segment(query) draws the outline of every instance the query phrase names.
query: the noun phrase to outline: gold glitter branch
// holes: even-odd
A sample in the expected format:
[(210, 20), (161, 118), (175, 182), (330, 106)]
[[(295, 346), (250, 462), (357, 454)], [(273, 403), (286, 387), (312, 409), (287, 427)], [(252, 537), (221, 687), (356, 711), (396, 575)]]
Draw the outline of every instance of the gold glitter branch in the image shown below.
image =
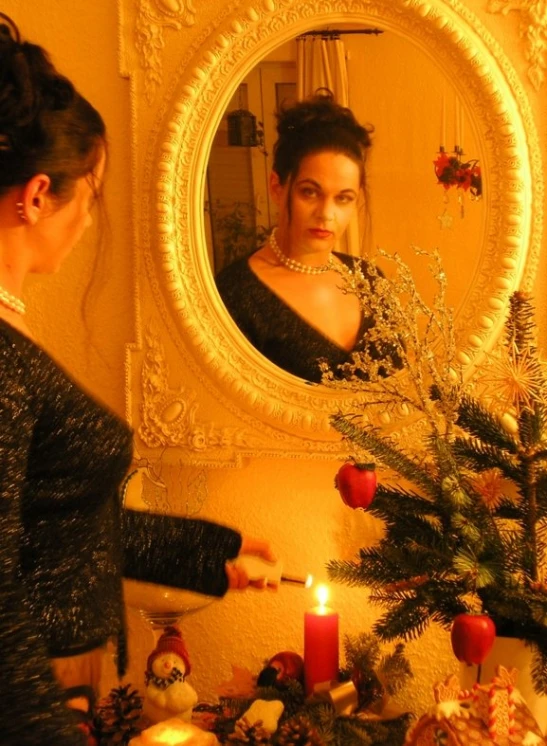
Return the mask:
[[(341, 366), (339, 370), (330, 370), (327, 364), (322, 363), (323, 383), (330, 387), (368, 394), (364, 406), (379, 416), (385, 412), (396, 417), (415, 411), (425, 414), (436, 436), (451, 429), (456, 416), (458, 401), (457, 391), (462, 382), (461, 367), (456, 361), (452, 310), (446, 307), (446, 278), (438, 252), (427, 252), (417, 247), (413, 247), (417, 255), (430, 259), (429, 268), (437, 287), (431, 309), (424, 301), (417, 289), (410, 270), (398, 254), (391, 255), (379, 249), (378, 255), (394, 264), (393, 276), (387, 279), (372, 259), (364, 268), (359, 264), (353, 269), (343, 266), (338, 268), (344, 282), (343, 290), (357, 295), (366, 317), (374, 319), (374, 323), (367, 333), (369, 347), (363, 352), (354, 354), (352, 362)], [(370, 348), (387, 352), (387, 357), (371, 355)], [(431, 386), (445, 395), (431, 399)], [(400, 366), (391, 361), (399, 359)]]

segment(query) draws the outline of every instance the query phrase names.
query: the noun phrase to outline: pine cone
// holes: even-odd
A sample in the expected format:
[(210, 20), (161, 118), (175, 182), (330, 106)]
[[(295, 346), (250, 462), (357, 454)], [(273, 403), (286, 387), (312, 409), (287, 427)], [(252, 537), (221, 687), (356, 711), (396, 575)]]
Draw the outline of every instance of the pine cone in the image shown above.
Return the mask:
[(296, 716), (283, 724), (279, 729), (277, 741), (278, 746), (326, 746), (326, 744), (308, 718), (304, 716)]
[(249, 723), (248, 719), (244, 717), (236, 721), (234, 732), (227, 737), (232, 743), (243, 744), (270, 744), (270, 733), (262, 727), (262, 721), (260, 720), (253, 724)]
[(112, 689), (109, 694), (98, 702), (94, 721), (95, 729), (95, 734), (101, 746), (110, 746), (114, 744), (118, 746), (125, 746), (132, 738), (140, 733), (142, 729), (140, 726), (143, 698), (129, 685)]

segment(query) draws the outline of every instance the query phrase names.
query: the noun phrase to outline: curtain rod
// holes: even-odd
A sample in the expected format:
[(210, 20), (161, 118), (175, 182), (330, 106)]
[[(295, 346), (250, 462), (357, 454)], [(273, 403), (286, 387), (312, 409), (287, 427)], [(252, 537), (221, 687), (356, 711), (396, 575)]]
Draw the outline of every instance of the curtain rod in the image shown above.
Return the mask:
[(376, 28), (366, 29), (347, 30), (345, 29), (335, 29), (311, 31), (300, 34), (298, 38), (309, 36), (314, 36), (327, 37), (348, 34), (360, 34), (375, 35), (384, 34), (383, 30)]

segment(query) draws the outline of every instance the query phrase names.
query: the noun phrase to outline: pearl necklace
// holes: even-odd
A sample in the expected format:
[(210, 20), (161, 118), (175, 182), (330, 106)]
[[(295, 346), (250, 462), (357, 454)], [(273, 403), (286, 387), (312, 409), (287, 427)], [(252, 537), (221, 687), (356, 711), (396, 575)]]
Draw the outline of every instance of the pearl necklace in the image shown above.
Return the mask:
[(281, 264), (288, 268), (289, 270), (301, 273), (313, 275), (321, 274), (331, 269), (334, 265), (334, 261), (332, 255), (330, 256), (327, 264), (317, 266), (304, 264), (292, 259), (284, 254), (277, 243), (276, 238), (276, 228), (274, 228), (270, 234), (269, 241), (273, 252)]
[(4, 305), (7, 308), (21, 315), (24, 315), (26, 311), (26, 307), (24, 302), (14, 295), (9, 292), (0, 285), (0, 304)]

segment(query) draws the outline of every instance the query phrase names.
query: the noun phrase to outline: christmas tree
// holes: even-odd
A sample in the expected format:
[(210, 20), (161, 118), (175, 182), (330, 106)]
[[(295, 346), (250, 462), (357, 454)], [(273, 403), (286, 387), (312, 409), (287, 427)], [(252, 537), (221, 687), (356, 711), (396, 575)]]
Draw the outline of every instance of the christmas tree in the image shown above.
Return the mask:
[[(365, 312), (377, 319), (371, 335), (371, 347), (337, 372), (324, 367), (325, 384), (364, 395), (356, 411), (338, 413), (331, 418), (334, 428), (345, 437), (356, 461), (376, 461), (396, 477), (379, 484), (369, 511), (385, 523), (385, 534), (377, 545), (362, 548), (354, 561), (331, 560), (328, 564), (330, 579), (370, 589), (371, 599), (384, 609), (373, 630), (382, 640), (416, 639), (432, 621), (448, 629), (460, 613), (487, 613), (495, 624), (497, 635), (521, 638), (533, 649), (532, 674), (536, 691), (547, 694), (547, 588), (544, 563), (547, 537), (547, 376), (537, 348), (533, 303), (527, 295), (517, 291), (510, 297), (503, 341), (467, 381), (458, 359), (452, 312), (445, 304), (446, 279), (438, 255), (428, 255), (438, 289), (429, 307), (420, 297), (407, 266), (395, 256), (396, 272), (391, 281), (373, 269), (367, 273), (343, 270), (348, 291), (358, 294)], [(394, 420), (403, 413), (407, 422), (415, 414), (412, 437), (388, 435), (381, 421)]]

